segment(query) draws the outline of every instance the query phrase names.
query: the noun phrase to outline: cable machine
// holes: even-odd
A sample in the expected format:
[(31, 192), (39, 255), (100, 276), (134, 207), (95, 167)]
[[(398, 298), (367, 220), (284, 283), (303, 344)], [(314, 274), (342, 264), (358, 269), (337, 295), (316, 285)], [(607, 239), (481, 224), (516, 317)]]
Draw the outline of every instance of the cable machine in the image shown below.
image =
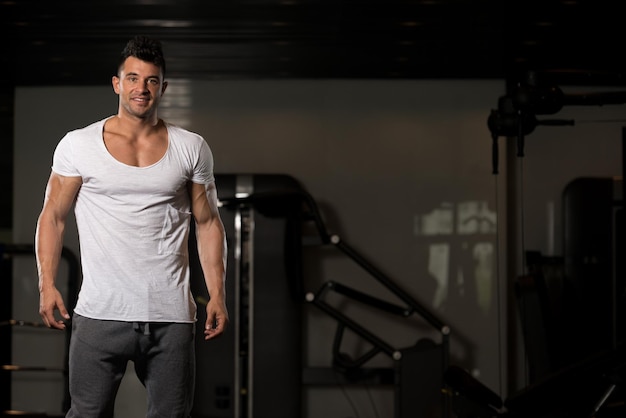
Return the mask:
[[(247, 213), (251, 210), (263, 213), (290, 208), (296, 212), (290, 214), (300, 223), (313, 223), (317, 233), (318, 245), (333, 246), (396, 296), (403, 304), (394, 304), (334, 281), (327, 281), (315, 292), (305, 291), (301, 283), (292, 283), (292, 294), (301, 302), (305, 302), (320, 310), (335, 320), (337, 325), (332, 351), (333, 364), (326, 368), (303, 368), (301, 382), (305, 385), (337, 385), (337, 371), (341, 371), (341, 384), (361, 384), (365, 382), (384, 385), (392, 385), (394, 389), (395, 413), (394, 418), (425, 417), (430, 416), (447, 417), (449, 413), (448, 399), (444, 392), (443, 371), (448, 367), (450, 328), (377, 268), (355, 249), (337, 235), (330, 234), (326, 228), (314, 198), (300, 187), (295, 187), (267, 189), (220, 199), (221, 205), (228, 211), (235, 210), (239, 213)], [(384, 311), (405, 319), (416, 315), (424, 319), (441, 337), (439, 343), (429, 339), (419, 340), (414, 346), (402, 348), (393, 346), (330, 304), (327, 299), (332, 292), (373, 309)], [(357, 358), (352, 358), (341, 349), (346, 329), (351, 331), (371, 345), (370, 350)], [(369, 368), (363, 366), (380, 352), (393, 360), (394, 366), (390, 368)], [(233, 252), (242, 255), (249, 254), (250, 250), (239, 246)], [(248, 320), (244, 317), (240, 321), (247, 324)], [(303, 246), (301, 241), (293, 244)]]
[[(610, 397), (618, 387), (622, 386), (626, 377), (626, 350), (623, 337), (618, 338), (616, 332), (610, 345), (563, 367), (551, 371), (540, 379), (536, 378), (529, 386), (503, 400), (462, 369), (452, 365), (446, 372), (445, 381), (455, 392), (453, 403), (459, 416), (470, 418), (504, 416), (512, 415), (521, 418), (559, 417), (566, 416), (589, 418), (594, 417), (605, 408)], [(499, 98), (497, 109), (492, 110), (487, 121), (492, 140), (492, 152), (493, 174), (498, 174), (498, 141), (500, 137), (510, 138), (516, 141), (516, 154), (518, 158), (524, 157), (525, 137), (541, 125), (556, 126), (574, 126), (574, 120), (552, 119), (537, 119), (536, 115), (550, 115), (558, 113), (564, 106), (589, 106), (620, 105), (626, 103), (626, 92), (608, 92), (565, 94), (557, 85), (556, 80), (565, 78), (564, 74), (558, 73), (530, 71), (508, 88), (508, 94)], [(524, 251), (522, 264), (531, 268), (519, 277), (515, 287), (520, 311), (526, 309), (527, 305), (539, 311), (537, 322), (525, 324), (522, 317), (522, 332), (527, 351), (538, 344), (531, 334), (538, 326), (546, 327), (546, 333), (555, 329), (548, 312), (554, 306), (548, 306), (549, 300), (546, 287), (544, 273), (548, 261), (535, 252)], [(626, 187), (625, 177), (626, 149), (626, 128), (622, 129), (622, 186), (620, 206), (623, 213)], [(612, 234), (615, 246), (623, 251), (626, 228), (621, 217)], [(624, 270), (617, 267), (617, 261), (613, 260), (614, 277), (610, 278), (613, 296), (618, 292), (617, 283), (624, 282)], [(612, 329), (617, 330), (618, 314), (617, 299), (613, 298), (610, 303)], [(566, 274), (572, 275), (573, 262), (569, 258), (562, 267)], [(593, 74), (581, 74), (586, 83), (593, 82)], [(549, 356), (548, 347), (544, 346), (539, 349), (541, 356)], [(616, 250), (614, 257), (621, 260), (624, 255)], [(531, 361), (540, 361), (539, 357), (535, 355)], [(616, 84), (620, 84), (620, 77), (616, 76)]]

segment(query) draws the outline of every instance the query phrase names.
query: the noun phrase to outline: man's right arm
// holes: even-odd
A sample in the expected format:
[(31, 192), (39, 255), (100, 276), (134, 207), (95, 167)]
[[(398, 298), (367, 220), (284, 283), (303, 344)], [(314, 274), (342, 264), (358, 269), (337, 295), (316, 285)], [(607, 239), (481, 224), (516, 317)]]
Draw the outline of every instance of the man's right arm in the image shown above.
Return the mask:
[[(43, 207), (38, 219), (35, 237), (35, 252), (39, 281), (39, 288), (40, 300), (39, 313), (46, 326), (59, 329), (65, 329), (64, 319), (70, 319), (69, 314), (64, 304), (62, 297), (55, 284), (63, 246), (63, 239), (66, 219), (73, 205), (82, 181), (81, 177), (67, 177), (59, 175), (53, 172), (50, 176), (46, 188)], [(55, 319), (55, 310), (58, 310), (63, 319)]]

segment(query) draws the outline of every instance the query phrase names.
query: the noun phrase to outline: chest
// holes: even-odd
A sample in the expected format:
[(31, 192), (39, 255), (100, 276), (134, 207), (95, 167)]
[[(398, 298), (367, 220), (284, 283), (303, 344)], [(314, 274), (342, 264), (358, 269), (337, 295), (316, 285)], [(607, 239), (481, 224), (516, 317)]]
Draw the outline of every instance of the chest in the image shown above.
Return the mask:
[(105, 146), (110, 155), (116, 160), (126, 165), (137, 167), (148, 167), (158, 162), (165, 156), (168, 146), (167, 135), (157, 135), (147, 138), (139, 138), (130, 140), (121, 138), (111, 135), (103, 134)]

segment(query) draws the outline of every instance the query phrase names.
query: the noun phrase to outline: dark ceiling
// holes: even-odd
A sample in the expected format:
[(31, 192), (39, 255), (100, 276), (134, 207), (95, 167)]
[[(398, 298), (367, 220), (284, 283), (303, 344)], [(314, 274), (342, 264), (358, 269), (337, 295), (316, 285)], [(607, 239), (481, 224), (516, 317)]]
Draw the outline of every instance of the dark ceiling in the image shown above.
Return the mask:
[(455, 78), (459, 79), (515, 78), (529, 70), (563, 75), (571, 84), (623, 84), (625, 42), (623, 16), (618, 7), (620, 3), (594, 0), (210, 0), (0, 0), (0, 21), (4, 32), (2, 53), (3, 81), (15, 85), (79, 85), (108, 83), (118, 54), (128, 39), (137, 33), (158, 37), (164, 44), (170, 78), (209, 79), (305, 78), (310, 79), (406, 79)]
[[(511, 87), (529, 80), (539, 85), (545, 80), (545, 85), (626, 85), (624, 16), (620, 1), (593, 0), (67, 0), (0, 0), (0, 23), (2, 30), (0, 57), (0, 185), (6, 196), (12, 196), (13, 103), (15, 86), (100, 85), (109, 83), (119, 53), (128, 39), (138, 33), (162, 39), (168, 63), (168, 77), (198, 80), (249, 79), (505, 79)], [(503, 133), (509, 129), (507, 114), (502, 117), (500, 111), (490, 116), (490, 130)], [(0, 229), (11, 225), (11, 199), (3, 199), (0, 208)], [(621, 95), (616, 100), (624, 104), (625, 98)]]

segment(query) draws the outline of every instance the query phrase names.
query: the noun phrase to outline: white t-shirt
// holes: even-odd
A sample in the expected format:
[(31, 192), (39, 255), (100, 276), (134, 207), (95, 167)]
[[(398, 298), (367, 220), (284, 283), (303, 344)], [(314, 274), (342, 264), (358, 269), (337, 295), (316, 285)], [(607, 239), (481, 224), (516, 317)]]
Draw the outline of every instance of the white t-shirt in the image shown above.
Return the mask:
[(191, 182), (206, 184), (214, 181), (212, 153), (206, 141), (199, 135), (167, 123), (168, 148), (161, 160), (147, 167), (129, 166), (115, 159), (106, 148), (102, 137), (105, 119), (81, 129), (68, 132), (58, 144), (54, 154), (52, 171), (64, 176), (81, 176), (82, 182), (75, 205), (75, 215), (78, 229), (83, 277), (75, 312), (83, 316), (96, 319), (141, 322), (194, 322), (196, 318), (196, 307), (190, 288), (189, 257), (187, 243), (191, 213), (187, 184)]

